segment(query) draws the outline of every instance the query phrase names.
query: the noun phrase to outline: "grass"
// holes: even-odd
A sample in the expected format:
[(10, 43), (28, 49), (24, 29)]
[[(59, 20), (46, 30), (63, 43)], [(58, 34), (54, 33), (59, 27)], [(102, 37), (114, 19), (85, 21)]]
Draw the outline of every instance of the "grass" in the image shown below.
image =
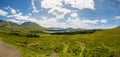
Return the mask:
[(22, 52), (23, 56), (24, 57), (115, 57), (120, 56), (120, 28), (115, 28), (117, 29), (113, 29), (102, 31), (96, 31), (95, 33), (91, 34), (83, 34), (67, 35), (56, 35), (46, 34), (42, 34), (38, 35), (41, 37), (37, 38), (32, 38), (21, 36), (10, 35), (1, 33), (0, 36), (3, 41), (12, 45), (19, 49)]

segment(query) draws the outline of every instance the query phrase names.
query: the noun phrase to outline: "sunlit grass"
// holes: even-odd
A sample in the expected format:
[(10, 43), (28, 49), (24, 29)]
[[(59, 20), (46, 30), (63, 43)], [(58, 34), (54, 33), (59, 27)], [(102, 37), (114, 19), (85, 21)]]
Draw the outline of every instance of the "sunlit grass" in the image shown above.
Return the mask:
[(102, 31), (96, 31), (95, 33), (91, 34), (83, 34), (67, 35), (59, 35), (55, 34), (57, 35), (45, 34), (39, 34), (40, 37), (38, 38), (30, 38), (22, 36), (9, 35), (5, 34), (0, 34), (1, 39), (6, 42), (10, 44), (11, 44), (17, 48), (23, 53), (23, 57), (43, 57), (54, 56), (58, 57), (56, 56), (65, 57), (113, 57), (119, 54), (120, 54), (120, 29), (118, 28), (119, 29), (114, 29)]

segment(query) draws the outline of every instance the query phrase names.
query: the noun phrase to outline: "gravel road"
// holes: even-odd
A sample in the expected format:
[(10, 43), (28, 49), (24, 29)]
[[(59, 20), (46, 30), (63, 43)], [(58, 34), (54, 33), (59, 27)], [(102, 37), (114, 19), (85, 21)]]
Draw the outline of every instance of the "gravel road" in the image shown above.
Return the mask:
[(6, 44), (0, 40), (0, 57), (21, 57), (21, 55), (20, 51), (19, 51), (15, 48), (7, 44)]

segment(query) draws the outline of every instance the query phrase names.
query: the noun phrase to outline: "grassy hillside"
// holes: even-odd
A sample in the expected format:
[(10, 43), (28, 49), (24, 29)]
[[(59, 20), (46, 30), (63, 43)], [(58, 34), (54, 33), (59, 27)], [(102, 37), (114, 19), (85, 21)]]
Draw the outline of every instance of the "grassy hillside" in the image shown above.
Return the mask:
[(100, 31), (96, 31), (95, 33), (91, 34), (82, 34), (68, 35), (46, 34), (39, 34), (39, 37), (29, 37), (21, 36), (11, 35), (4, 33), (0, 33), (0, 38), (4, 41), (14, 46), (19, 49), (23, 53), (23, 57), (119, 57), (120, 55), (120, 28), (114, 28), (116, 29), (112, 29)]

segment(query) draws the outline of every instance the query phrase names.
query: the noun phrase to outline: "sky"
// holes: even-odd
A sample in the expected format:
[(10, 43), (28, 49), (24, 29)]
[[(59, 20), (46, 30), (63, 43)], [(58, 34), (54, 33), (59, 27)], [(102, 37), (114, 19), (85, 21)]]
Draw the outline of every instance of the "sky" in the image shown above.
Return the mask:
[(16, 23), (21, 24), (24, 22), (34, 22), (40, 25), (40, 26), (47, 27), (47, 28), (50, 27), (68, 28), (87, 28), (91, 29), (96, 28), (112, 28), (118, 26), (120, 26), (120, 0), (0, 0), (0, 20), (4, 20), (11, 21)]

